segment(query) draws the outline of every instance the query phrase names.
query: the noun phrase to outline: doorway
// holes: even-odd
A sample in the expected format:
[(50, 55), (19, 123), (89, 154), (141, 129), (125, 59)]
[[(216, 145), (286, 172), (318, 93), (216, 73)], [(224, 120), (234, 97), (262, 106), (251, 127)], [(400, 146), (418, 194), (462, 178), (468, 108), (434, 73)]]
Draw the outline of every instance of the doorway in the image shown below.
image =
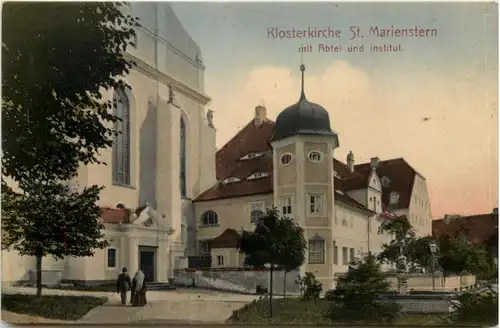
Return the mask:
[(139, 246), (139, 268), (144, 272), (145, 278), (147, 282), (156, 282), (156, 255), (157, 247), (143, 246)]

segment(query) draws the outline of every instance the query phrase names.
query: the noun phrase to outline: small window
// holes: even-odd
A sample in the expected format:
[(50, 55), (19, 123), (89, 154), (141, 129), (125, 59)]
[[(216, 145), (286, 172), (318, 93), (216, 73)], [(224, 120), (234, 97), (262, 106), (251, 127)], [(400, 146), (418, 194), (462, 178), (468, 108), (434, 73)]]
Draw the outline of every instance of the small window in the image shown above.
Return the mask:
[(334, 246), (333, 263), (336, 265), (338, 265), (338, 246)]
[(381, 182), (383, 187), (388, 187), (390, 183), (390, 179), (386, 176), (384, 176), (383, 178), (382, 176)]
[(216, 212), (212, 210), (208, 210), (202, 214), (201, 223), (202, 226), (210, 226), (217, 225), (219, 224), (218, 217), (218, 216)]
[(117, 260), (116, 255), (117, 252), (115, 248), (108, 248), (107, 251), (107, 267), (110, 268), (116, 268), (117, 265), (116, 260)]
[(309, 195), (309, 214), (314, 215), (322, 215), (323, 199), (322, 195)]
[(355, 257), (355, 250), (354, 248), (350, 248), (350, 260), (351, 262), (354, 261)]
[(315, 163), (320, 163), (322, 160), (322, 154), (318, 151), (312, 151), (308, 154), (308, 158), (310, 162)]
[(250, 218), (251, 223), (253, 223), (257, 224), (264, 215), (265, 217), (264, 207), (264, 203), (262, 202), (256, 202), (258, 203), (254, 203), (250, 204)]
[(281, 200), (282, 214), (286, 216), (290, 216), (292, 213), (292, 198), (289, 196), (284, 196), (286, 197), (282, 197)]
[(224, 179), (222, 183), (225, 184), (237, 182), (241, 181), (241, 179), (234, 177), (229, 177), (225, 179)]
[(210, 256), (211, 252), (211, 241), (209, 240), (201, 240), (203, 241), (199, 241), (199, 252), (201, 256)]
[(217, 260), (218, 266), (224, 266), (224, 257), (220, 255), (218, 257), (217, 255)]
[(348, 265), (348, 249), (347, 247), (343, 247), (342, 250), (342, 261), (343, 265)]
[(287, 153), (283, 155), (282, 155), (280, 159), (281, 164), (287, 166), (285, 165), (289, 165), (292, 161), (292, 155), (288, 153)]
[(318, 236), (317, 236), (313, 239), (309, 240), (308, 251), (308, 263), (320, 264), (324, 264), (324, 259), (325, 241)]

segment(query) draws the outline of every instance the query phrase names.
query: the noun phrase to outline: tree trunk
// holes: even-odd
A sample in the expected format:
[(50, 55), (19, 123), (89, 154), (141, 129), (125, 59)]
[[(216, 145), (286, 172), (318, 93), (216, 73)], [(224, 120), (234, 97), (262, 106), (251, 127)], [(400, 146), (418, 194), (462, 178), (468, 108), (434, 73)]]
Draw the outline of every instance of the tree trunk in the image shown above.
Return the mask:
[(42, 256), (40, 252), (38, 252), (38, 254), (36, 256), (36, 277), (37, 297), (40, 297), (42, 294)]
[(273, 291), (273, 272), (274, 264), (271, 264), (270, 269), (270, 277), (269, 300), (269, 309), (270, 317), (272, 317), (273, 313), (272, 301)]
[(283, 292), (283, 297), (286, 298), (286, 282), (287, 272), (288, 271), (284, 270), (284, 282), (283, 289), (284, 287)]

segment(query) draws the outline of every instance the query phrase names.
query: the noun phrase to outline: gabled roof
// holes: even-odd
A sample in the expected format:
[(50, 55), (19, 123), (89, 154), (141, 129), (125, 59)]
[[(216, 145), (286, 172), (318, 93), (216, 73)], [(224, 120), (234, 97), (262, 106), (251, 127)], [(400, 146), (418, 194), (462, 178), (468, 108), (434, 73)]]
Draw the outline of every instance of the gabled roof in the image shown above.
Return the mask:
[[(408, 209), (411, 201), (411, 195), (415, 178), (416, 172), (403, 158), (380, 161), (376, 169), (377, 174), (380, 178), (387, 176), (391, 181), (387, 187), (382, 186), (382, 202), (386, 207), (389, 203), (390, 193), (394, 191), (399, 193), (399, 203), (396, 209)], [(355, 165), (355, 171), (361, 174), (368, 179), (371, 173), (372, 168), (370, 163)]]
[(470, 242), (480, 245), (485, 245), (494, 234), (498, 234), (498, 214), (489, 213), (491, 214), (484, 214), (461, 217), (461, 218), (452, 219), (447, 223), (445, 219), (433, 220), (432, 223), (432, 233), (435, 239), (443, 235), (447, 235), (457, 237), (462, 233), (465, 235)]
[(222, 234), (212, 240), (211, 245), (212, 248), (235, 248), (239, 247), (241, 236), (236, 230), (232, 229), (226, 229)]
[[(222, 180), (230, 176), (234, 176), (234, 174), (241, 175), (240, 170), (248, 171), (247, 165), (252, 166), (252, 162), (256, 162), (259, 164), (253, 164), (254, 167), (259, 165), (262, 161), (262, 157), (239, 161), (241, 157), (251, 152), (265, 152), (271, 150), (271, 146), (269, 145), (269, 141), (274, 131), (275, 122), (267, 120), (257, 127), (252, 120), (216, 153), (216, 180)], [(272, 166), (272, 158), (271, 163)]]

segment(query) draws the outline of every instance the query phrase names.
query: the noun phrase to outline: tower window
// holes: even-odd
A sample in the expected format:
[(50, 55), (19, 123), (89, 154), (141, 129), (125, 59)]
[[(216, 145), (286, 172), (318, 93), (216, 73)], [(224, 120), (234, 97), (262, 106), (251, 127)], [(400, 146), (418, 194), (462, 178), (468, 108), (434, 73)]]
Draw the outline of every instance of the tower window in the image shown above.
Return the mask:
[(287, 215), (288, 216), (292, 214), (292, 199), (290, 196), (286, 196), (281, 199), (282, 213), (283, 215)]
[(318, 195), (310, 194), (309, 197), (309, 214), (314, 215), (321, 215), (323, 210), (323, 195)]
[(282, 155), (280, 159), (281, 164), (284, 165), (289, 165), (292, 161), (292, 155), (288, 153), (287, 153), (283, 155)]
[(308, 157), (309, 161), (313, 163), (319, 163), (321, 162), (323, 157), (321, 153), (318, 151), (311, 151), (310, 153), (309, 151)]

